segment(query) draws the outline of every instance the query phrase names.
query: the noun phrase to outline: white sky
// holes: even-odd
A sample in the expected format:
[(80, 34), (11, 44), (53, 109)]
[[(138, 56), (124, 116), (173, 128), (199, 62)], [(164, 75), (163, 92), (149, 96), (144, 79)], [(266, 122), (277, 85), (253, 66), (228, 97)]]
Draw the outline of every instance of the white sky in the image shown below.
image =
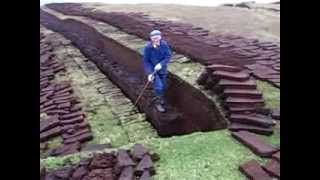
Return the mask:
[[(44, 4), (51, 3), (73, 2), (79, 3), (84, 2), (100, 2), (114, 4), (129, 4), (148, 3), (153, 3), (172, 4), (192, 5), (205, 6), (216, 6), (227, 3), (234, 3), (247, 2), (252, 0), (40, 0), (40, 6)], [(256, 3), (269, 3), (279, 1), (281, 0), (255, 0)]]

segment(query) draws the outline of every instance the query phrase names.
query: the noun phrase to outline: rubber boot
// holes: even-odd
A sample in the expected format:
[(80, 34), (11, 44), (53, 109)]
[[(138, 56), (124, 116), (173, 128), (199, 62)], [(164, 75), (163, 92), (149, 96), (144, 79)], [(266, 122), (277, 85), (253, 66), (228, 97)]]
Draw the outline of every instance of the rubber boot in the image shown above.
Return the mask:
[(159, 101), (161, 105), (164, 105), (165, 103), (164, 98), (161, 96), (159, 96)]
[(166, 111), (164, 107), (163, 108), (164, 102), (163, 98), (159, 97), (157, 97), (155, 102), (155, 106), (157, 110), (158, 111), (162, 113)]

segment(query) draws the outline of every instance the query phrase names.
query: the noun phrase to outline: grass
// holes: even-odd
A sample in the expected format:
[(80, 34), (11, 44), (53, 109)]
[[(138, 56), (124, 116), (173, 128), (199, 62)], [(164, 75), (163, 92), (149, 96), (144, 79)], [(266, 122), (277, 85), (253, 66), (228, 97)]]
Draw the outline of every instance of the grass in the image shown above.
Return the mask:
[(269, 84), (269, 83), (257, 80), (257, 86), (259, 90), (263, 93), (263, 96), (266, 102), (266, 107), (271, 108), (280, 108), (280, 89), (277, 88)]
[(109, 107), (104, 106), (100, 106), (96, 111), (95, 113), (88, 113), (88, 117), (90, 124), (90, 125), (93, 130), (94, 136), (95, 137), (91, 142), (90, 140), (90, 144), (101, 144), (110, 143), (113, 145), (112, 146), (116, 147), (129, 143), (129, 140), (127, 134), (119, 124), (117, 119), (112, 113), (109, 109)]
[(278, 123), (274, 128), (274, 133), (270, 136), (265, 136), (261, 135), (262, 138), (266, 140), (266, 142), (270, 143), (271, 144), (276, 146), (280, 145), (280, 124), (281, 123), (277, 122)]
[(48, 149), (52, 149), (57, 147), (61, 145), (62, 145), (62, 140), (63, 142), (62, 137), (58, 136), (60, 137), (56, 137), (49, 141), (48, 142)]
[[(230, 136), (228, 130), (221, 130), (219, 131), (202, 133), (200, 132), (182, 136), (176, 136), (169, 138), (153, 138), (139, 141), (136, 143), (142, 143), (152, 151), (158, 153), (160, 156), (160, 160), (155, 163), (157, 173), (154, 177), (155, 180), (174, 180), (176, 179), (183, 180), (238, 180), (245, 179), (244, 175), (238, 170), (239, 165), (251, 159), (255, 159), (262, 163), (266, 161), (254, 154), (248, 149)], [(40, 162), (49, 169), (54, 169), (63, 166), (73, 164), (79, 161), (82, 156), (81, 154), (76, 154), (65, 157), (48, 158)], [(118, 148), (129, 148), (134, 144), (129, 142), (129, 144)]]
[(183, 180), (227, 180), (246, 179), (238, 170), (239, 165), (251, 159), (256, 159), (262, 162), (262, 160), (241, 144), (232, 138), (227, 130), (218, 131), (203, 133), (199, 132), (188, 135), (174, 137), (162, 139), (158, 138), (146, 143), (144, 143), (154, 151), (160, 154), (160, 160), (156, 164), (157, 175), (155, 177), (156, 180), (172, 180), (176, 179)]
[(41, 160), (40, 161), (41, 166), (43, 166), (47, 169), (49, 170), (58, 169), (58, 168), (74, 164), (77, 164), (81, 159), (80, 155), (79, 154), (75, 154), (73, 155), (61, 157), (49, 157), (45, 159)]

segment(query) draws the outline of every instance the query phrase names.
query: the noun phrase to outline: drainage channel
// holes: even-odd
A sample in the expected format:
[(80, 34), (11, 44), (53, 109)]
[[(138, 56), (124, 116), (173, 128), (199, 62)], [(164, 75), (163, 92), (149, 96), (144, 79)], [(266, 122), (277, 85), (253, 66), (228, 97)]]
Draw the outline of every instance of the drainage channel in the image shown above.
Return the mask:
[[(118, 85), (131, 100), (135, 100), (143, 85), (144, 76), (142, 64), (142, 56), (135, 50), (129, 48), (121, 44), (116, 40), (111, 38), (124, 36), (130, 39), (134, 42), (141, 44), (138, 49), (142, 49), (144, 41), (133, 36), (130, 36), (105, 23), (82, 17), (65, 16), (52, 10), (43, 7), (41, 11), (41, 24), (55, 31), (59, 32), (69, 39), (90, 59), (95, 62), (102, 72), (104, 72), (114, 83)], [(155, 127), (161, 136), (168, 136), (180, 134), (184, 134), (196, 131), (206, 131), (225, 128), (227, 124), (225, 119), (214, 102), (201, 90), (197, 87), (194, 87), (196, 75), (193, 80), (185, 81), (188, 77), (181, 74), (195, 74), (195, 72), (184, 72), (179, 75), (171, 73), (169, 75), (169, 87), (167, 96), (169, 113), (163, 114), (159, 113), (151, 107), (153, 95), (151, 88), (138, 104), (140, 110), (146, 113), (147, 117)], [(173, 68), (181, 66), (187, 66), (182, 63), (177, 63)], [(109, 37), (111, 33), (114, 37)], [(180, 60), (184, 58), (180, 56)]]

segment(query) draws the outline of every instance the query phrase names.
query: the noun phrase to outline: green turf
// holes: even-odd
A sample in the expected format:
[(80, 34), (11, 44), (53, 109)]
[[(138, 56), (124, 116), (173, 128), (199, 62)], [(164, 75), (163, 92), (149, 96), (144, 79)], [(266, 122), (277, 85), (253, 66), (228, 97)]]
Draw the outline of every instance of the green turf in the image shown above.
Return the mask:
[[(139, 141), (136, 143), (142, 143), (152, 151), (158, 153), (160, 156), (160, 160), (156, 164), (156, 168), (157, 174), (154, 178), (158, 180), (172, 179), (191, 180), (199, 179), (204, 180), (236, 180), (245, 179), (238, 169), (239, 165), (251, 159), (255, 159), (262, 163), (266, 161), (256, 156), (247, 148), (231, 137), (228, 130), (221, 130), (219, 131), (202, 133), (200, 132), (182, 136), (177, 136), (169, 138), (153, 138), (146, 140)], [(48, 169), (54, 169), (66, 165), (75, 163), (81, 159), (79, 154), (69, 156), (56, 158), (48, 158), (41, 161)], [(121, 148), (129, 148), (134, 144), (130, 142), (130, 144), (120, 147)]]
[(274, 128), (274, 133), (270, 136), (265, 136), (261, 135), (262, 138), (266, 140), (266, 142), (267, 142), (271, 144), (276, 146), (280, 145), (280, 128), (279, 121), (278, 123)]
[(257, 86), (259, 90), (263, 93), (263, 96), (266, 102), (266, 107), (271, 108), (279, 108), (280, 106), (280, 89), (277, 88), (269, 84), (269, 83), (257, 80)]
[(160, 155), (160, 161), (156, 163), (157, 167), (156, 168), (157, 174), (155, 177), (156, 180), (172, 180), (176, 179), (183, 180), (227, 180), (246, 179), (238, 170), (238, 166), (246, 161), (253, 159), (262, 160), (241, 144), (232, 138), (227, 130), (222, 130), (220, 131), (201, 133), (199, 132), (188, 135), (172, 137), (163, 139), (157, 138), (144, 143), (152, 150)]
[(40, 160), (41, 167), (42, 166), (46, 168), (46, 169), (50, 171), (51, 170), (57, 169), (62, 167), (78, 163), (79, 162), (81, 158), (79, 154), (73, 154), (73, 155), (61, 157), (49, 157), (45, 159)]
[(90, 124), (92, 131), (94, 134), (94, 139), (88, 143), (93, 144), (100, 144), (111, 143), (113, 147), (116, 147), (129, 143), (129, 140), (127, 135), (123, 128), (119, 124), (118, 120), (117, 119), (112, 113), (107, 106), (101, 106), (93, 113), (87, 113)]
[(52, 140), (48, 141), (48, 149), (52, 149), (57, 147), (61, 145), (62, 145), (62, 141), (63, 141), (62, 137), (59, 136), (59, 137), (52, 138)]

